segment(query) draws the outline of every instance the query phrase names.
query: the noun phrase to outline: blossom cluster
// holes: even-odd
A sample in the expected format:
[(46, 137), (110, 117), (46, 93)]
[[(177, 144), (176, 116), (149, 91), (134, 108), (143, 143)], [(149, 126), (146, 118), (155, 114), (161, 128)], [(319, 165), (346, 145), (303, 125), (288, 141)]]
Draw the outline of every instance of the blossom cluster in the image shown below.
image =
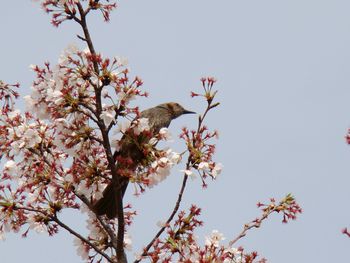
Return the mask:
[[(129, 108), (129, 103), (137, 96), (147, 96), (139, 88), (143, 83), (137, 76), (130, 82), (125, 60), (118, 58), (108, 59), (98, 55), (92, 55), (89, 50), (80, 50), (71, 44), (61, 55), (57, 66), (52, 67), (48, 62), (42, 68), (32, 64), (31, 68), (36, 74), (36, 79), (31, 88), (33, 93), (24, 97), (28, 110), (24, 113), (13, 107), (12, 101), (17, 97), (17, 93), (11, 91), (9, 85), (2, 85), (4, 107), (0, 119), (1, 123), (0, 146), (1, 152), (7, 159), (1, 176), (0, 189), (0, 236), (5, 239), (5, 232), (24, 230), (23, 235), (27, 235), (32, 230), (42, 233), (55, 234), (62, 225), (59, 218), (60, 211), (65, 208), (80, 209), (87, 212), (89, 233), (86, 240), (79, 237), (76, 243), (80, 255), (85, 259), (92, 260), (97, 248), (101, 251), (112, 250), (110, 237), (102, 223), (87, 207), (94, 201), (102, 197), (102, 192), (106, 185), (111, 182), (111, 173), (102, 132), (108, 133), (118, 125), (117, 132), (132, 141), (138, 141), (146, 160), (135, 170), (129, 170), (130, 181), (139, 185), (142, 190), (146, 187), (152, 187), (166, 178), (170, 173), (171, 167), (180, 161), (181, 156), (170, 149), (157, 149), (156, 145), (159, 141), (171, 139), (168, 128), (163, 128), (156, 134), (151, 133), (147, 118), (139, 118), (138, 108)], [(131, 224), (135, 212), (125, 209), (124, 214), (126, 226)], [(111, 145), (117, 153), (125, 140), (111, 139)], [(121, 118), (130, 119), (129, 115), (137, 116), (134, 120), (121, 125)], [(109, 225), (116, 234), (116, 221), (110, 220)], [(130, 247), (131, 241), (126, 232), (125, 247)], [(121, 165), (125, 160), (117, 157), (115, 161)], [(96, 73), (95, 64), (100, 69)]]
[(18, 83), (14, 84), (7, 84), (0, 80), (0, 101), (2, 102), (1, 109), (1, 115), (7, 113), (5, 112), (12, 108), (14, 104), (14, 100), (19, 96), (18, 92), (13, 89), (19, 88), (19, 84)]
[(267, 261), (264, 259), (258, 259), (258, 255), (257, 252), (246, 253), (242, 247), (236, 248), (231, 245), (225, 245), (222, 243), (225, 239), (224, 235), (217, 230), (213, 230), (211, 234), (205, 237), (204, 247), (199, 244), (199, 238), (194, 233), (197, 227), (202, 226), (203, 222), (198, 219), (198, 217), (202, 210), (194, 205), (193, 204), (187, 214), (183, 211), (180, 212), (177, 219), (172, 226), (168, 225), (166, 226), (167, 234), (165, 238), (156, 240), (153, 245), (151, 251), (141, 256), (137, 256), (139, 261), (142, 257), (147, 258), (152, 262), (203, 262), (207, 263), (211, 262), (234, 263), (263, 263)]
[[(45, 119), (50, 119), (67, 118), (69, 115), (79, 113), (85, 116), (95, 123), (102, 119), (108, 127), (118, 115), (125, 114), (133, 111), (127, 108), (128, 103), (138, 95), (146, 97), (147, 93), (142, 93), (139, 89), (143, 82), (137, 77), (130, 83), (125, 60), (117, 57), (112, 59), (104, 58), (100, 54), (94, 55), (87, 49), (81, 51), (74, 45), (69, 45), (61, 55), (59, 60), (59, 64), (53, 68), (47, 62), (43, 68), (35, 65), (30, 66), (36, 74), (37, 78), (32, 87), (32, 94), (25, 97), (29, 110), (35, 112), (38, 118)], [(109, 105), (105, 105), (100, 101), (96, 101), (96, 91), (105, 97)], [(100, 69), (98, 73), (94, 70), (96, 65)], [(117, 96), (117, 102), (113, 99)]]
[[(113, 249), (113, 245), (108, 234), (96, 216), (86, 205), (82, 205), (81, 209), (83, 213), (87, 215), (86, 223), (86, 227), (88, 231), (87, 237), (91, 244), (93, 244), (101, 251), (109, 251), (113, 258), (114, 256)], [(101, 256), (97, 254), (93, 247), (88, 244), (79, 238), (75, 238), (74, 243), (78, 255), (84, 260), (89, 262), (93, 262), (101, 260)], [(131, 225), (133, 218), (136, 214), (136, 212), (131, 210), (131, 206), (129, 204), (124, 208), (125, 212), (125, 222), (127, 226)], [(124, 238), (124, 248), (130, 251), (132, 248), (132, 240), (130, 235), (126, 231)], [(112, 219), (114, 220), (110, 220), (111, 230), (116, 236), (118, 231), (116, 219)]]
[[(106, 184), (110, 182), (111, 176), (102, 137), (101, 129), (108, 133), (116, 123), (118, 117), (138, 113), (137, 109), (128, 107), (129, 102), (136, 96), (146, 96), (139, 89), (143, 82), (138, 78), (129, 81), (125, 60), (118, 58), (108, 59), (98, 55), (93, 55), (87, 50), (80, 51), (77, 47), (71, 45), (62, 53), (58, 65), (52, 68), (48, 62), (44, 67), (30, 66), (36, 74), (31, 95), (24, 97), (28, 109), (24, 114), (13, 106), (18, 94), (14, 90), (18, 85), (10, 85), (0, 82), (0, 98), (2, 102), (0, 121), (0, 144), (1, 156), (6, 158), (0, 182), (0, 233), (3, 238), (6, 231), (18, 231), (27, 224), (28, 229), (24, 231), (25, 236), (30, 229), (51, 234), (57, 233), (57, 215), (64, 207), (79, 209), (81, 202), (90, 202), (99, 198)], [(95, 64), (99, 69), (97, 73), (94, 68)], [(107, 119), (110, 113), (113, 119)]]
[[(297, 216), (297, 215), (302, 213), (302, 209), (295, 199), (291, 194), (287, 194), (279, 203), (276, 203), (276, 200), (273, 198), (270, 199), (270, 203), (268, 204), (260, 203), (260, 201), (257, 205), (263, 212), (263, 219), (273, 212), (281, 213), (283, 214), (283, 218), (282, 223), (288, 223), (289, 220), (296, 220)], [(258, 224), (262, 221), (257, 219), (257, 220), (254, 221)]]
[[(172, 138), (169, 131), (166, 127), (161, 128), (159, 132), (155, 134), (151, 131), (147, 118), (138, 118), (130, 122), (125, 123), (119, 126), (119, 131), (123, 133), (124, 135), (122, 139), (116, 142), (116, 150), (124, 149), (121, 154), (117, 156), (118, 165), (120, 174), (129, 178), (130, 182), (134, 183), (139, 186), (140, 190), (144, 191), (146, 186), (150, 188), (156, 185), (165, 179), (170, 174), (171, 168), (181, 160), (181, 156), (170, 148), (167, 147), (162, 149), (155, 146), (161, 141), (168, 141)], [(137, 145), (137, 150), (130, 147), (131, 142), (135, 145)], [(133, 149), (132, 153), (129, 153), (129, 148)], [(134, 159), (129, 157), (135, 155)], [(135, 162), (137, 162), (137, 166), (135, 169)], [(140, 155), (142, 155), (141, 161), (140, 159)]]
[(188, 130), (187, 128), (183, 128), (180, 136), (186, 143), (189, 154), (189, 162), (186, 169), (182, 170), (186, 175), (195, 178), (197, 172), (202, 180), (203, 187), (208, 186), (205, 180), (208, 176), (215, 180), (222, 170), (222, 164), (213, 161), (213, 156), (215, 152), (215, 144), (211, 142), (211, 139), (218, 138), (218, 131), (209, 131), (207, 127), (203, 122), (208, 112), (220, 104), (218, 103), (214, 103), (214, 99), (217, 93), (218, 92), (213, 90), (213, 86), (216, 81), (215, 78), (209, 77), (207, 78), (202, 78), (201, 80), (204, 93), (202, 94), (192, 92), (190, 96), (194, 97), (201, 96), (205, 98), (207, 102), (207, 107), (204, 113), (200, 116), (197, 130)]
[[(156, 185), (168, 177), (173, 166), (179, 163), (187, 152), (187, 162), (183, 170), (184, 178), (177, 202), (169, 218), (135, 262), (148, 259), (152, 262), (184, 262), (263, 263), (266, 259), (259, 259), (256, 252), (247, 253), (235, 244), (249, 229), (258, 227), (272, 213), (283, 213), (283, 223), (295, 218), (302, 210), (290, 194), (278, 204), (272, 198), (270, 204), (258, 204), (263, 213), (261, 217), (247, 224), (238, 237), (224, 244), (225, 237), (217, 229), (205, 238), (204, 245), (200, 245), (194, 231), (204, 223), (199, 218), (201, 209), (193, 204), (188, 213), (178, 211), (188, 177), (199, 175), (205, 187), (207, 178), (216, 179), (221, 172), (223, 166), (213, 160), (215, 149), (212, 139), (218, 137), (218, 131), (210, 131), (203, 122), (208, 112), (220, 104), (213, 101), (218, 91), (212, 90), (216, 80), (211, 77), (201, 79), (204, 94), (191, 92), (192, 97), (204, 97), (208, 106), (199, 119), (197, 130), (183, 129), (180, 137), (185, 141), (186, 151), (180, 154), (169, 148), (156, 147), (160, 141), (169, 141), (171, 137), (167, 127), (153, 132), (147, 118), (143, 118), (137, 107), (132, 107), (130, 102), (139, 96), (148, 96), (140, 89), (144, 82), (138, 77), (130, 78), (126, 60), (118, 57), (106, 58), (95, 51), (87, 26), (86, 17), (91, 11), (101, 11), (105, 21), (109, 21), (111, 11), (117, 7), (114, 0), (37, 0), (46, 12), (52, 15), (52, 25), (57, 26), (67, 20), (75, 21), (83, 28), (84, 36), (77, 37), (89, 46), (83, 50), (74, 45), (67, 46), (55, 67), (46, 62), (44, 66), (30, 65), (36, 75), (31, 94), (24, 97), (28, 109), (23, 114), (14, 104), (18, 94), (15, 90), (19, 84), (9, 85), (0, 81), (0, 158), (6, 158), (0, 180), (0, 239), (4, 239), (7, 231), (22, 231), (22, 235), (27, 236), (30, 231), (55, 235), (61, 227), (76, 237), (74, 244), (77, 248), (78, 255), (87, 262), (126, 262), (124, 249), (131, 249), (131, 238), (127, 232), (136, 214), (129, 204), (124, 206), (116, 220), (94, 214), (94, 202), (102, 197), (106, 186), (124, 177), (137, 186), (141, 192)], [(60, 212), (67, 208), (85, 213), (88, 234), (83, 236), (62, 221)], [(124, 201), (119, 199), (118, 206)]]
[[(136, 262), (140, 262), (143, 259), (148, 259), (152, 262), (203, 262), (207, 263), (211, 262), (232, 263), (263, 263), (267, 262), (265, 258), (259, 258), (257, 252), (245, 252), (244, 248), (240, 247), (236, 247), (236, 243), (241, 239), (246, 236), (247, 232), (253, 228), (259, 228), (263, 222), (273, 213), (283, 213), (283, 223), (287, 223), (289, 219), (295, 220), (298, 214), (303, 212), (292, 195), (288, 193), (280, 202), (276, 202), (272, 197), (269, 204), (257, 203), (262, 212), (261, 216), (250, 222), (244, 225), (242, 232), (225, 244), (222, 242), (226, 239), (223, 234), (214, 229), (211, 234), (205, 237), (204, 245), (200, 245), (199, 239), (195, 234), (195, 230), (203, 224), (198, 218), (202, 210), (193, 204), (188, 213), (181, 211), (178, 215), (177, 219), (173, 224), (167, 223), (161, 225), (162, 228), (166, 230), (166, 235), (162, 238), (156, 238), (151, 247), (144, 250), (142, 254), (138, 256)], [(348, 234), (347, 229), (343, 233)]]
[[(40, 3), (44, 11), (52, 14), (52, 18), (51, 22), (54, 26), (58, 26), (64, 21), (73, 19), (80, 22), (81, 17), (86, 15), (92, 10), (100, 10), (103, 16), (105, 21), (109, 21), (111, 11), (113, 11), (117, 6), (115, 2), (109, 2), (109, 0), (104, 1), (96, 0), (32, 0)], [(77, 15), (79, 12), (80, 16)]]

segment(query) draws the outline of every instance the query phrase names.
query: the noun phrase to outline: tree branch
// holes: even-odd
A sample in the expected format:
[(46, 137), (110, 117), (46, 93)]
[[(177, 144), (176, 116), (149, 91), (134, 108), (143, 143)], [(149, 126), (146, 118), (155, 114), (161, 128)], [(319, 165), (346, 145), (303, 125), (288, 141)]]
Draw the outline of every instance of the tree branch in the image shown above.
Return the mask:
[[(85, 38), (85, 40), (87, 43), (90, 51), (92, 55), (96, 55), (96, 51), (95, 51), (93, 43), (89, 32), (86, 20), (86, 15), (88, 14), (84, 11), (83, 7), (79, 1), (77, 4), (77, 5), (80, 15), (80, 21), (78, 18), (78, 22), (81, 26), (83, 30)], [(96, 72), (98, 76), (99, 73), (99, 69), (98, 64), (95, 60), (93, 63), (95, 72)]]
[[(126, 262), (126, 257), (124, 251), (124, 237), (125, 227), (123, 205), (122, 195), (120, 189), (119, 177), (117, 173), (117, 170), (111, 149), (108, 135), (108, 131), (100, 117), (102, 110), (101, 91), (101, 87), (95, 87), (96, 107), (96, 116), (98, 120), (98, 125), (101, 131), (103, 142), (104, 149), (105, 149), (109, 165), (112, 175), (112, 182), (116, 187), (117, 194), (116, 196), (116, 200), (118, 212), (118, 229), (116, 249), (117, 257), (118, 261), (122, 262)], [(88, 9), (85, 11), (83, 7), (79, 1), (77, 4), (80, 16), (80, 24), (83, 30), (86, 42), (87, 42), (90, 52), (94, 56), (96, 56), (96, 52), (94, 48), (93, 44), (88, 28), (86, 20), (86, 16), (90, 10)], [(98, 64), (96, 60), (94, 60), (93, 63), (95, 73), (98, 78), (99, 75), (99, 68)]]
[(66, 230), (71, 234), (75, 236), (90, 246), (98, 253), (105, 258), (109, 262), (115, 262), (105, 253), (101, 250), (95, 245), (87, 239), (82, 236), (71, 228), (58, 219), (56, 216), (50, 218), (59, 225)]
[[(112, 245), (115, 249), (117, 246), (117, 238), (114, 232), (110, 226), (105, 222), (101, 216), (96, 215), (97, 218), (100, 223), (104, 229), (108, 234), (111, 240)], [(77, 193), (75, 193), (78, 198), (86, 205), (88, 206), (90, 210), (92, 210), (91, 205), (91, 204), (88, 200), (84, 195), (81, 195)]]
[(165, 224), (157, 233), (149, 244), (144, 248), (144, 252), (141, 254), (141, 258), (134, 261), (134, 263), (137, 263), (141, 261), (143, 256), (144, 257), (147, 256), (147, 253), (154, 243), (160, 236), (165, 230), (166, 228), (170, 223), (172, 221), (178, 210), (179, 209), (183, 194), (187, 183), (188, 177), (189, 176), (185, 174), (183, 179), (181, 188), (174, 208), (171, 214)]
[(114, 261), (105, 253), (101, 250), (95, 245), (87, 239), (85, 238), (77, 232), (75, 231), (67, 225), (57, 218), (57, 215), (53, 215), (53, 216), (46, 213), (46, 212), (39, 209), (23, 207), (18, 206), (14, 206), (14, 209), (17, 210), (22, 210), (39, 213), (42, 214), (47, 217), (52, 221), (56, 223), (64, 229), (90, 246), (98, 253), (105, 258), (109, 262), (113, 263)]
[[(117, 246), (117, 238), (114, 232), (108, 224), (103, 220), (101, 216), (98, 216), (96, 215), (97, 218), (100, 223), (109, 236), (111, 240), (112, 245), (116, 250)], [(73, 191), (74, 193), (84, 204), (88, 206), (91, 211), (92, 211), (91, 204), (87, 198), (83, 195), (81, 195), (74, 190)], [(43, 158), (44, 162), (49, 166), (51, 166), (51, 165), (44, 155), (44, 154), (39, 155), (39, 153), (33, 150), (30, 150), (32, 153), (38, 156)], [(38, 212), (43, 213), (42, 211), (38, 210), (34, 210), (26, 209), (26, 210)], [(56, 175), (60, 175), (60, 174), (56, 167), (55, 168), (55, 172), (58, 174)]]

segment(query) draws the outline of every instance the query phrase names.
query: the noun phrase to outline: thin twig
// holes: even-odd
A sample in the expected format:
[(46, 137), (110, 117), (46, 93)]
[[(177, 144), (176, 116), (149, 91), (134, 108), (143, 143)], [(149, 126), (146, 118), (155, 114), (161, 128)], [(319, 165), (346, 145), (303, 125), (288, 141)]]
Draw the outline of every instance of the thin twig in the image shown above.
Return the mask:
[(259, 218), (249, 223), (245, 224), (242, 231), (238, 234), (236, 238), (230, 241), (229, 244), (230, 248), (234, 244), (239, 240), (244, 237), (245, 237), (248, 231), (253, 228), (259, 228), (264, 220), (268, 218), (268, 216), (274, 212), (277, 212), (278, 207), (275, 208), (270, 210), (269, 210), (266, 212)]
[(23, 207), (18, 206), (14, 206), (13, 209), (18, 210), (22, 210), (39, 213), (42, 214), (50, 219), (50, 221), (52, 221), (56, 223), (64, 229), (84, 242), (88, 245), (92, 247), (93, 249), (107, 260), (112, 263), (114, 262), (108, 255), (101, 250), (95, 245), (87, 239), (85, 238), (77, 232), (75, 231), (67, 225), (60, 220), (58, 219), (56, 215), (53, 216), (46, 213), (46, 212), (39, 209)]
[(98, 253), (105, 258), (109, 262), (115, 262), (105, 253), (101, 250), (95, 245), (87, 239), (82, 236), (71, 228), (65, 224), (61, 221), (55, 216), (50, 218), (59, 225), (70, 233), (78, 238), (90, 246)]
[[(100, 223), (104, 229), (108, 234), (111, 240), (113, 247), (116, 247), (117, 242), (117, 238), (114, 232), (109, 225), (105, 222), (101, 216), (96, 215), (97, 218)], [(88, 200), (84, 195), (82, 195), (75, 193), (78, 198), (89, 207), (90, 210), (92, 210), (91, 204)]]
[[(96, 55), (96, 52), (94, 48), (93, 44), (88, 28), (86, 20), (86, 17), (87, 13), (85, 13), (84, 9), (80, 2), (78, 2), (77, 5), (80, 15), (80, 21), (78, 18), (79, 23), (81, 26), (83, 30), (86, 42), (87, 42), (89, 49), (92, 55)], [(96, 60), (94, 60), (93, 63), (95, 72), (96, 72), (98, 76), (98, 72), (99, 74), (99, 69), (98, 64)]]
[(160, 236), (165, 230), (166, 228), (170, 223), (172, 221), (178, 210), (179, 209), (182, 198), (186, 185), (188, 177), (189, 176), (185, 174), (183, 180), (181, 188), (174, 208), (171, 214), (168, 219), (164, 225), (157, 233), (149, 244), (144, 248), (143, 253), (142, 253), (140, 258), (134, 261), (134, 263), (137, 263), (141, 261), (143, 256), (144, 257), (147, 256), (147, 253), (154, 243)]
[(81, 40), (85, 42), (87, 41), (85, 38), (77, 34), (77, 37)]

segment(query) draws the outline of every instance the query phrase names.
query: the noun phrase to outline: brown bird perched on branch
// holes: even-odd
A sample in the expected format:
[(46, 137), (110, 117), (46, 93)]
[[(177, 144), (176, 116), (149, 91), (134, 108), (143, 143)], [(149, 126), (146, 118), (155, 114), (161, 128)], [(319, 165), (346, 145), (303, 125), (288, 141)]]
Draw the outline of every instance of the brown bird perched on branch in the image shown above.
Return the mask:
[[(149, 109), (147, 109), (141, 112), (139, 118), (147, 118), (151, 134), (154, 135), (158, 134), (161, 128), (169, 126), (172, 120), (182, 115), (196, 113), (187, 110), (177, 103), (172, 102), (170, 103), (165, 103)], [(135, 171), (137, 167), (141, 164), (145, 157), (143, 152), (140, 148), (140, 144), (139, 140), (143, 141), (140, 143), (147, 143), (150, 138), (149, 136), (146, 140), (143, 138), (132, 138), (125, 133), (120, 142), (120, 149), (114, 155), (115, 158), (124, 160), (129, 159), (133, 162), (117, 162), (117, 171), (121, 171), (126, 169), (130, 171)], [(116, 183), (111, 182), (105, 189), (103, 192), (103, 197), (95, 202), (93, 205), (94, 212), (98, 215), (105, 215), (111, 219), (116, 217), (118, 212), (117, 203), (117, 187)], [(129, 177), (119, 175), (119, 184), (121, 196), (123, 198), (129, 181)]]

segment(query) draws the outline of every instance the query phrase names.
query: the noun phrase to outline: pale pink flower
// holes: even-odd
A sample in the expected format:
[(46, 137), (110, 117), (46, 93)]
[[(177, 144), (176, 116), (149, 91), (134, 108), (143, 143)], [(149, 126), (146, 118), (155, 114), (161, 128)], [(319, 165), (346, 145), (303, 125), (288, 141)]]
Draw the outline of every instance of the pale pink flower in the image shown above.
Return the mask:
[(207, 170), (209, 169), (209, 163), (207, 162), (202, 162), (198, 164), (198, 170), (204, 170), (202, 171)]
[(9, 119), (11, 120), (20, 115), (21, 113), (22, 112), (18, 109), (16, 109), (14, 110), (9, 112), (8, 115)]
[(215, 178), (221, 173), (222, 169), (222, 165), (221, 163), (217, 163), (212, 170), (212, 174), (213, 178)]
[(160, 129), (159, 133), (162, 139), (167, 140), (165, 141), (171, 140), (172, 137), (170, 132), (168, 128), (164, 127)]
[(221, 241), (225, 239), (225, 238), (222, 233), (218, 232), (218, 230), (213, 230), (210, 236), (205, 238), (205, 245), (210, 246), (219, 247), (220, 240)]
[(116, 114), (114, 110), (106, 110), (101, 113), (100, 117), (104, 122), (107, 127), (115, 120), (115, 114)]
[(73, 242), (76, 247), (77, 251), (77, 254), (84, 260), (88, 260), (89, 258), (89, 251), (87, 246), (84, 242), (77, 238), (75, 238)]
[(197, 177), (196, 176), (193, 172), (194, 171), (188, 170), (180, 170), (180, 172), (182, 172), (188, 176), (193, 180)]
[(175, 152), (174, 152), (170, 149), (168, 150), (172, 151), (168, 153), (169, 158), (171, 163), (176, 164), (178, 164), (181, 160), (181, 155)]
[(135, 97), (135, 92), (136, 88), (129, 88), (125, 91), (123, 90), (118, 93), (118, 97), (119, 101), (124, 101), (125, 106), (126, 105), (129, 104), (130, 101), (134, 100), (136, 96)]
[(37, 222), (35, 216), (35, 215), (30, 214), (27, 219), (27, 223), (29, 224), (30, 229), (32, 229), (38, 233), (42, 233), (46, 232), (47, 229), (44, 223), (42, 222)]
[(124, 57), (114, 56), (116, 57), (114, 57), (117, 62), (117, 66), (119, 67), (122, 67), (127, 66), (128, 62), (128, 59)]
[(17, 164), (12, 160), (10, 160), (6, 162), (4, 166), (6, 172), (11, 176), (16, 175), (17, 171)]
[(150, 129), (148, 119), (146, 118), (141, 118), (133, 122), (136, 124), (134, 128), (133, 129), (134, 133), (136, 134), (134, 135), (139, 135), (140, 133), (144, 131), (148, 131)]
[(42, 139), (39, 135), (39, 134), (36, 130), (29, 128), (28, 128), (23, 135), (23, 139), (24, 139), (28, 148), (32, 148), (36, 145), (42, 141)]
[(118, 127), (116, 132), (120, 132), (124, 134), (130, 127), (131, 126), (131, 122), (130, 121), (126, 121), (120, 122), (119, 120), (118, 125)]
[(3, 231), (0, 231), (0, 241), (4, 241), (6, 239), (5, 234)]
[(127, 233), (125, 233), (124, 238), (124, 246), (126, 250), (131, 251), (132, 249), (132, 241), (131, 236)]

